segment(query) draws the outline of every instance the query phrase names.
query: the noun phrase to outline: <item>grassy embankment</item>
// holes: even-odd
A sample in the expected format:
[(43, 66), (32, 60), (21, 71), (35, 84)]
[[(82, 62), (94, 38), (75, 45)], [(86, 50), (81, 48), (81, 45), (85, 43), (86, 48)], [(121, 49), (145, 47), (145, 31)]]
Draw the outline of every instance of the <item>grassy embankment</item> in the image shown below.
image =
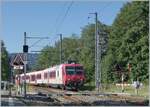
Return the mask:
[[(135, 88), (132, 86), (125, 86), (124, 89), (124, 93), (128, 93), (132, 95), (136, 95), (141, 96), (147, 98), (149, 98), (149, 84), (147, 83), (143, 83), (143, 86), (138, 89), (138, 95), (136, 92)], [(122, 87), (121, 86), (117, 86), (114, 84), (110, 84), (108, 85), (107, 83), (107, 87), (103, 85), (101, 91), (102, 92), (118, 93), (120, 93), (122, 92)], [(83, 90), (94, 91), (95, 90), (95, 86), (93, 84), (95, 83), (92, 84), (88, 85), (90, 84), (85, 84), (84, 86), (79, 89), (83, 91), (85, 91)]]

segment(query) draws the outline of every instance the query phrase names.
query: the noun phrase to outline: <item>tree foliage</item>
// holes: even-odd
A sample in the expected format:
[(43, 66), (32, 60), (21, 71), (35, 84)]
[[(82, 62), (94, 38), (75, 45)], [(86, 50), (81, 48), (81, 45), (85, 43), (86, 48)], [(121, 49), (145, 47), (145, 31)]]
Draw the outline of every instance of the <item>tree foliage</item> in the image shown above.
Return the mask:
[(2, 80), (6, 80), (4, 81), (8, 80), (9, 72), (9, 62), (8, 53), (4, 45), (4, 43), (1, 39), (1, 63), (2, 61), (1, 66), (1, 74)]
[[(82, 43), (81, 52), (80, 63), (84, 65), (86, 74), (86, 77), (88, 81), (94, 81), (95, 75), (95, 24), (91, 24), (86, 26), (82, 29), (81, 38)], [(104, 55), (107, 49), (108, 39), (109, 27), (99, 22), (98, 23), (98, 29), (100, 37), (100, 39), (99, 37), (101, 45), (102, 51), (102, 55)]]
[[(148, 45), (148, 25), (149, 22), (148, 17), (149, 9), (149, 5), (148, 1), (141, 1), (137, 2), (132, 2), (125, 4), (116, 18), (111, 28), (109, 40), (109, 47), (108, 52), (104, 59), (103, 58), (104, 61), (108, 59), (109, 56), (113, 54), (112, 58), (115, 58), (115, 63), (112, 64), (110, 60), (110, 62), (108, 61), (105, 67), (107, 68), (110, 64), (111, 66), (104, 72), (110, 72), (110, 74), (113, 70), (112, 67), (116, 64), (120, 64), (124, 70), (125, 71), (127, 72), (127, 64), (130, 63), (132, 67), (131, 72), (128, 76), (128, 78), (130, 74), (130, 80), (136, 80), (137, 78), (142, 81), (146, 79), (148, 79), (148, 52), (149, 54)], [(112, 78), (113, 73), (111, 76), (108, 76), (110, 80)], [(117, 79), (119, 78), (114, 78)]]
[[(60, 64), (60, 41), (57, 41), (54, 46), (46, 46), (46, 47), (42, 49), (42, 51), (39, 56), (38, 59), (37, 63), (35, 68), (38, 69), (43, 69), (51, 66)], [(77, 36), (73, 35), (72, 36), (67, 38), (68, 37), (63, 38), (62, 43), (62, 61), (63, 63), (67, 61), (68, 60), (74, 60), (78, 61), (78, 59), (80, 48), (79, 50), (80, 44), (80, 40)]]

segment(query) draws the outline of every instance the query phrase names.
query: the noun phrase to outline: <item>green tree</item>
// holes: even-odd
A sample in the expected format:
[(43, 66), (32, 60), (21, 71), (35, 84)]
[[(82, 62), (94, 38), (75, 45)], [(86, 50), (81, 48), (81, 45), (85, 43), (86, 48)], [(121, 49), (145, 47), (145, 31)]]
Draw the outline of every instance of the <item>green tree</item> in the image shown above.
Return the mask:
[[(108, 51), (109, 51), (107, 54), (113, 54), (112, 58), (115, 58), (116, 62), (112, 64), (112, 65), (113, 66), (109, 67), (109, 71), (111, 72), (113, 71), (112, 67), (116, 64), (120, 64), (121, 65), (123, 70), (127, 72), (127, 64), (130, 63), (131, 63), (132, 68), (131, 70), (130, 79), (136, 80), (137, 78), (142, 81), (148, 79), (148, 52), (149, 54), (148, 45), (148, 33), (149, 29), (148, 26), (149, 21), (148, 19), (149, 9), (149, 5), (148, 1), (134, 1), (124, 5), (120, 12), (117, 16), (112, 26), (109, 39), (109, 47)], [(109, 64), (109, 62), (108, 66), (111, 65), (111, 64), (111, 60)], [(107, 78), (111, 79), (111, 75)], [(107, 56), (110, 56), (108, 55), (105, 57), (107, 60)]]
[(80, 49), (81, 43), (79, 37), (75, 36), (77, 35), (72, 35), (72, 36), (67, 38), (63, 38), (62, 44), (63, 46), (62, 45), (63, 51), (63, 60), (64, 62), (68, 60), (77, 60), (75, 61), (79, 62), (80, 53), (81, 47)]
[[(95, 80), (95, 24), (91, 24), (86, 26), (82, 29), (81, 38), (81, 44), (82, 42), (81, 47), (82, 45), (81, 50), (81, 55), (79, 60), (81, 64), (83, 64), (85, 68), (85, 71), (87, 82), (91, 82)], [(103, 56), (106, 52), (107, 48), (108, 40), (109, 27), (99, 22), (98, 23), (98, 29), (100, 37), (100, 42), (102, 50), (101, 53), (102, 51), (102, 58)]]
[(53, 65), (59, 64), (59, 56), (58, 49), (54, 47), (50, 46), (48, 46), (44, 47), (41, 51), (43, 51), (39, 54), (37, 63), (36, 64), (34, 68), (34, 69), (38, 70), (47, 68)]
[[(37, 63), (35, 67), (38, 71), (38, 69), (43, 69), (51, 66), (60, 64), (60, 41), (56, 41), (54, 46), (46, 46), (46, 47), (42, 49), (42, 51), (39, 56), (38, 59)], [(74, 60), (78, 61), (79, 57), (80, 45), (80, 39), (75, 35), (70, 36), (72, 37), (67, 37), (63, 38), (62, 43), (62, 63), (63, 63), (70, 59), (73, 60)]]
[(1, 69), (2, 73), (1, 71), (2, 80), (6, 80), (4, 81), (8, 80), (9, 72), (9, 62), (8, 53), (4, 45), (4, 43), (1, 39), (1, 61), (2, 61), (1, 66), (2, 68)]

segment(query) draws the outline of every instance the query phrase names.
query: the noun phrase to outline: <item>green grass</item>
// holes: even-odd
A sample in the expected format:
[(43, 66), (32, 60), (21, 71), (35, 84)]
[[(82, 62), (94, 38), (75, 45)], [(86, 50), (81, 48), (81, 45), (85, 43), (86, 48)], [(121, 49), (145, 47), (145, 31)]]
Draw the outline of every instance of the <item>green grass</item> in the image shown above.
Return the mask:
[[(142, 96), (148, 98), (149, 96), (149, 85), (143, 85), (142, 87), (138, 89), (138, 96)], [(103, 92), (114, 92), (119, 93), (117, 92), (122, 92), (122, 87), (120, 86), (110, 85), (107, 89), (103, 89)], [(124, 93), (128, 93), (132, 95), (137, 95), (136, 92), (135, 88), (131, 86), (127, 86), (125, 87), (124, 88)]]
[[(102, 85), (102, 87), (101, 92), (120, 93), (122, 92), (122, 87), (120, 86), (116, 86), (113, 84), (109, 84), (105, 85)], [(144, 83), (142, 87), (138, 89), (138, 96), (143, 96), (141, 97), (149, 98), (149, 85), (146, 83), (145, 85)], [(86, 90), (93, 91), (95, 90), (94, 82), (90, 82), (92, 83), (87, 83), (82, 87), (79, 89), (82, 91)], [(134, 87), (130, 86), (125, 86), (124, 89), (124, 93), (128, 93), (132, 95), (137, 95)]]
[(95, 86), (85, 85), (84, 86), (79, 88), (81, 91), (91, 91), (95, 89)]

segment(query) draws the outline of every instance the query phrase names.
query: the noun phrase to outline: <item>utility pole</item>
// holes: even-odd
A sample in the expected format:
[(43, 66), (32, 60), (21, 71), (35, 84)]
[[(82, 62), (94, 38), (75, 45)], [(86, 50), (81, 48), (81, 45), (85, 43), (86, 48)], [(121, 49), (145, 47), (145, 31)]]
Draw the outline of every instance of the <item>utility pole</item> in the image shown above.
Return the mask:
[[(24, 43), (23, 47), (24, 61), (24, 96), (26, 99), (26, 77), (27, 65), (27, 61), (28, 63), (27, 58), (28, 52), (28, 48), (31, 48), (32, 47), (43, 39), (48, 39), (48, 37), (29, 37), (28, 35), (28, 38), (25, 31), (24, 33)], [(27, 43), (27, 39), (40, 39), (37, 41), (29, 47), (28, 47)]]
[(100, 42), (99, 44), (100, 41), (99, 40), (100, 38), (98, 34), (98, 20), (97, 15), (98, 17), (97, 12), (95, 12), (95, 30), (96, 44), (96, 71), (97, 69), (96, 74), (96, 80), (97, 78), (96, 85), (97, 83), (96, 87), (98, 90), (99, 93), (100, 78), (100, 71), (101, 73), (100, 69), (101, 71), (100, 66), (100, 53), (101, 55), (100, 50)]
[(101, 55), (100, 42), (99, 38), (100, 40), (100, 38), (98, 34), (98, 17), (97, 19), (98, 15), (96, 11), (95, 13), (91, 13), (89, 14), (94, 14), (95, 16), (95, 85), (98, 92), (99, 92), (100, 84), (100, 73), (101, 71), (100, 66)]
[[(27, 71), (26, 67), (27, 68), (26, 64), (27, 66), (27, 52), (24, 51), (24, 96), (26, 99), (26, 69)], [(24, 32), (24, 46), (27, 46), (26, 40), (27, 36), (26, 38), (26, 32)]]
[(12, 69), (10, 63), (9, 65), (9, 95), (11, 96), (12, 95), (11, 88), (11, 84), (13, 83), (12, 78), (13, 74), (12, 76)]
[(60, 34), (60, 65), (62, 62), (62, 34)]

